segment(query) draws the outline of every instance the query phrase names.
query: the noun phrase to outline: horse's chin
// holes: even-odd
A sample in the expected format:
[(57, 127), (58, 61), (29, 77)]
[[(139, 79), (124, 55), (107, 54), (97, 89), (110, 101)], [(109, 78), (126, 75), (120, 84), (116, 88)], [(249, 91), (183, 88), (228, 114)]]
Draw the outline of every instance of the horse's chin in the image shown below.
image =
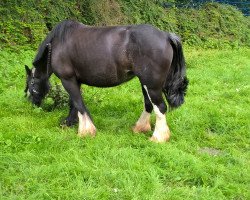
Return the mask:
[(38, 107), (42, 106), (41, 105), (41, 102), (32, 102), (33, 104), (34, 105)]
[(29, 98), (29, 99), (33, 105), (40, 107), (42, 103), (42, 100), (41, 99), (33, 98)]

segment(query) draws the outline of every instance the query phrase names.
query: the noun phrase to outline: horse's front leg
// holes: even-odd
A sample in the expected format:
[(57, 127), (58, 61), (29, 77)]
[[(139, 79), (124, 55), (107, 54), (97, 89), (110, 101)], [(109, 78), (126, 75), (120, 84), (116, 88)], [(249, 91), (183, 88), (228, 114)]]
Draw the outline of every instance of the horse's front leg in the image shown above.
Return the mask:
[(69, 108), (70, 108), (68, 116), (62, 121), (61, 125), (65, 126), (63, 125), (65, 125), (69, 127), (74, 125), (78, 123), (78, 111), (74, 105), (74, 104), (71, 98), (69, 98)]
[(96, 130), (96, 129), (91, 119), (90, 115), (89, 115), (86, 107), (83, 102), (80, 90), (80, 83), (79, 85), (75, 77), (68, 79), (63, 79), (61, 80), (63, 85), (65, 89), (69, 94), (71, 100), (72, 100), (75, 111), (73, 109), (72, 112), (76, 112), (77, 111), (79, 122), (78, 135), (81, 137), (89, 135), (94, 136), (95, 136)]

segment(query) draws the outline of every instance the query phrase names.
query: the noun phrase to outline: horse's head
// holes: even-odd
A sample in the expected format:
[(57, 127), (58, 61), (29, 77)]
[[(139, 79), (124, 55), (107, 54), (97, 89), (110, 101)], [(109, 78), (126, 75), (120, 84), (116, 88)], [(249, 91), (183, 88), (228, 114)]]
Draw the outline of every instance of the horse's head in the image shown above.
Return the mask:
[(25, 65), (26, 75), (26, 87), (24, 93), (25, 91), (26, 95), (31, 102), (36, 105), (39, 106), (41, 105), (42, 101), (48, 92), (49, 92), (50, 86), (49, 80), (47, 76), (42, 76), (38, 74), (40, 73), (36, 73), (36, 69), (34, 66), (31, 70), (27, 65)]

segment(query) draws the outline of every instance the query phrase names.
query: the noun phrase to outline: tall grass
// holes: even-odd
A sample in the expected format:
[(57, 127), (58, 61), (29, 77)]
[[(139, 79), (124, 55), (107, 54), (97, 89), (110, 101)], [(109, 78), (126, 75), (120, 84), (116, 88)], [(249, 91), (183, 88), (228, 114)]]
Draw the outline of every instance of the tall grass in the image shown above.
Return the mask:
[(250, 49), (228, 50), (204, 50), (186, 49), (185, 53), (188, 67), (187, 71), (190, 82), (185, 104), (179, 109), (170, 112), (167, 116), (167, 120), (172, 132), (172, 136), (170, 142), (163, 144), (152, 143), (148, 139), (152, 133), (134, 135), (131, 130), (143, 108), (142, 96), (139, 81), (135, 80), (114, 88), (104, 89), (83, 86), (84, 99), (92, 115), (98, 131), (95, 139), (89, 138), (81, 139), (76, 136), (77, 128), (61, 128), (58, 123), (68, 112), (67, 107), (51, 110), (45, 109), (50, 106), (48, 100), (42, 108), (37, 108), (30, 105), (23, 96), (25, 77), (24, 64), (30, 64), (35, 53), (31, 51), (11, 52), (7, 50), (0, 52), (0, 199), (210, 199), (249, 199), (250, 167), (249, 159), (250, 101), (250, 53)]

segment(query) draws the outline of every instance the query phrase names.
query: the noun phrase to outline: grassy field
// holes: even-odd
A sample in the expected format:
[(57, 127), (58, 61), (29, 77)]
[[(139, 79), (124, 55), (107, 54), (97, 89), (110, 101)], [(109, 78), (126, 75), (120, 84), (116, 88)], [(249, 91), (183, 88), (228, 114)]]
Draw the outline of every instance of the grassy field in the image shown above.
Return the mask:
[(250, 199), (250, 109), (250, 49), (228, 50), (204, 50), (186, 49), (185, 53), (188, 67), (187, 71), (190, 84), (185, 104), (180, 108), (171, 112), (167, 116), (168, 123), (172, 132), (170, 142), (163, 144), (152, 143), (148, 139), (152, 133), (134, 135), (130, 129), (139, 117), (143, 108), (142, 95), (138, 80), (134, 80), (118, 87), (106, 89), (99, 89), (91, 87), (83, 86), (86, 104), (91, 112), (98, 131), (96, 137), (81, 139), (76, 136), (77, 128), (61, 128), (58, 123), (68, 113), (68, 108), (64, 107), (59, 109), (49, 110), (51, 101), (46, 101), (42, 108), (32, 107), (23, 96), (25, 77), (24, 64), (30, 64), (36, 52), (28, 51), (13, 52), (6, 50), (0, 52), (0, 199), (121, 199), (153, 199), (175, 199), (206, 199), (210, 200), (227, 199), (233, 199), (237, 200)]

